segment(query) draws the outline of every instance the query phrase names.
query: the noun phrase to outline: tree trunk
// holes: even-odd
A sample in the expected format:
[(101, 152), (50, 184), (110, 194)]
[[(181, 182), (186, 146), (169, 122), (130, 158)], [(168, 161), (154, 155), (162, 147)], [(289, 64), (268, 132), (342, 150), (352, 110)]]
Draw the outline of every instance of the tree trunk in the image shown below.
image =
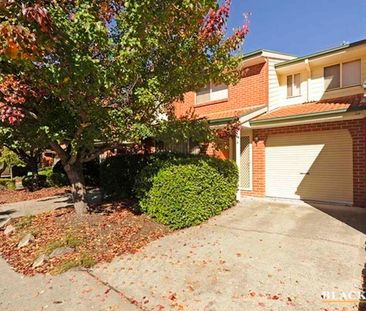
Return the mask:
[(38, 185), (38, 159), (35, 157), (30, 157), (28, 161), (28, 164), (34, 180), (35, 181), (37, 182), (37, 187)]
[(86, 214), (88, 210), (88, 206), (86, 198), (86, 191), (83, 173), (82, 168), (82, 163), (76, 163), (72, 165), (68, 164), (64, 166), (65, 171), (69, 179), (72, 189), (72, 193), (74, 205), (75, 210), (78, 215)]

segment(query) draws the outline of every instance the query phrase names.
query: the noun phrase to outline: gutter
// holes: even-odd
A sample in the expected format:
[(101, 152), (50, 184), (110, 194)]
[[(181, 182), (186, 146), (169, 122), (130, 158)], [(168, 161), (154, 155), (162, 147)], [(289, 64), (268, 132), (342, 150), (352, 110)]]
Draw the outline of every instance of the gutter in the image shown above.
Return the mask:
[(307, 55), (303, 57), (298, 58), (284, 62), (275, 65), (275, 68), (279, 68), (287, 66), (293, 64), (302, 62), (306, 60), (307, 59), (311, 59), (319, 57), (328, 55), (338, 51), (342, 51), (346, 49), (364, 44), (366, 44), (366, 40), (361, 40), (359, 41), (358, 41), (333, 48), (323, 51)]
[(254, 121), (250, 121), (250, 125), (258, 126), (260, 125), (275, 124), (280, 123), (284, 121), (289, 121), (305, 120), (312, 119), (315, 117), (322, 116), (335, 115), (342, 114), (348, 111), (347, 107), (346, 109), (342, 109), (331, 111), (320, 112), (303, 114), (293, 116), (281, 117), (266, 119)]
[(224, 124), (235, 120), (236, 119), (240, 118), (238, 117), (229, 117), (227, 118), (218, 119), (208, 120), (208, 122), (209, 124), (216, 125)]
[(257, 116), (266, 112), (267, 112), (267, 109), (268, 105), (262, 105), (258, 107), (257, 108), (257, 109), (250, 111), (247, 113), (242, 115), (231, 117), (227, 117), (225, 118), (208, 120), (209, 124), (215, 125), (219, 125), (227, 123), (238, 119), (241, 124)]

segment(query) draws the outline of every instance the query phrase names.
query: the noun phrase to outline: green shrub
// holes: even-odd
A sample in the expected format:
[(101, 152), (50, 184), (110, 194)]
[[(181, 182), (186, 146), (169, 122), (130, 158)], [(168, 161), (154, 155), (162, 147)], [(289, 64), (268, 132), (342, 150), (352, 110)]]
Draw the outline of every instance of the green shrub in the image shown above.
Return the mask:
[(32, 176), (34, 175), (28, 175), (30, 176), (26, 176), (22, 179), (22, 183), (23, 187), (31, 191), (35, 191), (40, 189), (43, 188), (47, 187), (47, 177), (44, 175)]
[(47, 167), (49, 168), (44, 168), (40, 170), (39, 170), (38, 174), (44, 176), (48, 177), (49, 176), (51, 175), (53, 171), (52, 172), (52, 167)]
[[(159, 153), (147, 156), (140, 154), (129, 154), (116, 156), (108, 158), (100, 164), (100, 184), (105, 195), (112, 197), (132, 198), (136, 197), (135, 188), (136, 180), (142, 170), (148, 165), (162, 161), (167, 161), (172, 162), (180, 160), (184, 158), (191, 158), (195, 156), (163, 152), (165, 153)], [(154, 173), (158, 170), (155, 164), (153, 167)]]
[(101, 186), (105, 195), (112, 197), (120, 197), (129, 198), (133, 196), (133, 189), (136, 177), (145, 166), (148, 160), (145, 156), (137, 154), (130, 155), (123, 155), (111, 157), (106, 159), (100, 166), (100, 174)]
[(39, 170), (37, 179), (36, 179), (32, 176), (27, 176), (23, 178), (22, 183), (25, 188), (31, 191), (34, 191), (42, 188), (49, 187), (60, 187), (69, 185), (69, 181), (67, 176), (65, 174), (57, 172), (53, 172), (53, 168), (46, 168), (46, 169)]
[[(93, 160), (82, 164), (85, 183), (86, 186), (99, 186), (100, 184), (100, 179), (99, 172), (100, 170), (99, 165), (99, 161), (97, 160)], [(54, 165), (53, 169), (53, 173), (57, 173), (59, 175), (55, 175), (61, 178), (62, 175), (67, 176), (67, 175), (64, 169), (61, 161), (59, 161)], [(68, 185), (69, 184), (68, 180), (67, 183), (62, 184), (62, 186)], [(67, 179), (63, 178), (64, 182)]]
[(228, 179), (237, 187), (238, 179), (238, 172), (236, 164), (229, 160), (222, 160), (217, 158), (199, 155), (172, 153), (159, 153), (149, 157), (145, 167), (136, 178), (133, 193), (137, 199), (143, 199), (152, 186), (153, 178), (163, 167), (182, 164), (188, 164), (190, 163), (195, 164), (199, 162), (204, 162), (215, 168), (222, 176)]
[(199, 224), (211, 217), (220, 213), (234, 204), (236, 200), (236, 194), (238, 178), (238, 173), (236, 165), (232, 162), (201, 156), (186, 156), (170, 155), (164, 161), (160, 158), (151, 161), (141, 172), (136, 182), (135, 191), (137, 197), (142, 211), (147, 213), (162, 223), (167, 225), (173, 229), (177, 229)]
[(1, 189), (5, 189), (14, 190), (16, 188), (15, 184), (15, 180), (13, 179), (0, 178), (0, 191)]
[(60, 173), (56, 173), (52, 172), (47, 178), (47, 183), (49, 187), (60, 187), (70, 185), (70, 183), (68, 177), (64, 174)]

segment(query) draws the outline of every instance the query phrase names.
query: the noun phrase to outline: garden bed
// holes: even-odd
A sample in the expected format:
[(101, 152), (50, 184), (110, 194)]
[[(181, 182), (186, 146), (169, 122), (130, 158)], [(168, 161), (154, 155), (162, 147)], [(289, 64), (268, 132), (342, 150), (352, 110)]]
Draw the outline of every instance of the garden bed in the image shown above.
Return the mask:
[(51, 187), (49, 188), (44, 188), (40, 190), (32, 192), (25, 189), (21, 190), (0, 190), (0, 204), (12, 203), (24, 201), (32, 200), (64, 194), (65, 193), (70, 191), (68, 187)]
[[(1, 254), (16, 271), (28, 275), (32, 275), (36, 273), (61, 273), (71, 268), (79, 266), (89, 267), (99, 262), (109, 262), (116, 256), (126, 253), (134, 253), (150, 242), (167, 234), (169, 230), (163, 225), (155, 222), (145, 215), (134, 214), (130, 208), (131, 202), (119, 202), (115, 203), (104, 204), (97, 209), (98, 213), (92, 213), (81, 217), (76, 215), (73, 208), (66, 208), (34, 216), (21, 217), (11, 220), (11, 225), (15, 227), (16, 231), (7, 237), (2, 229), (0, 235), (2, 242), (0, 249)], [(35, 260), (42, 255), (49, 256), (55, 249), (64, 248), (74, 249), (72, 253), (52, 258), (48, 258), (41, 266), (34, 268), (32, 266)], [(34, 240), (27, 246), (18, 249), (18, 242), (29, 233), (34, 236)]]

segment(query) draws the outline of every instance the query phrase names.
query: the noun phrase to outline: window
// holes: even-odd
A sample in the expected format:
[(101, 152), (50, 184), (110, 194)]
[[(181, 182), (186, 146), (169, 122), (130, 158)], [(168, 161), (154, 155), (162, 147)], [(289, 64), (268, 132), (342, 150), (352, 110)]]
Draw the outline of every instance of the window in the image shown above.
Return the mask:
[(291, 75), (287, 76), (287, 97), (301, 96), (300, 88), (301, 82), (301, 78), (300, 74), (293, 74), (295, 75)]
[(196, 92), (196, 104), (199, 104), (207, 102), (212, 101), (224, 100), (228, 98), (228, 89), (226, 85), (222, 84), (216, 85), (212, 84)]
[(355, 60), (357, 61), (348, 62), (327, 67), (324, 68), (324, 72), (325, 88), (327, 90), (338, 89), (336, 88), (355, 86), (361, 84), (361, 60)]
[(343, 63), (342, 74), (342, 83), (343, 87), (347, 87), (351, 86), (360, 85), (361, 81), (361, 60), (351, 62)]
[(324, 69), (325, 89), (328, 90), (335, 89), (340, 87), (340, 66), (339, 64), (337, 65), (326, 67)]

